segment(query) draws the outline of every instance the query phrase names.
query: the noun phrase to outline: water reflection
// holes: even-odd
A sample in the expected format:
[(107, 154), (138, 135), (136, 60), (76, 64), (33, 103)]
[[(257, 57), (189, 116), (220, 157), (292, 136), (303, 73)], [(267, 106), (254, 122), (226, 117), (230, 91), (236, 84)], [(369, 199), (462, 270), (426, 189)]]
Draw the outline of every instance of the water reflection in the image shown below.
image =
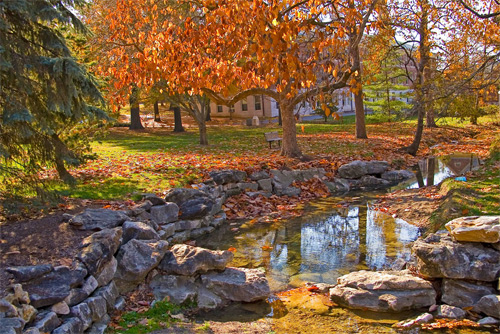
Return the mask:
[(418, 237), (419, 231), (417, 227), (373, 209), (364, 202), (344, 208), (331, 209), (338, 205), (333, 199), (323, 201), (321, 205), (328, 209), (327, 211), (311, 213), (276, 226), (242, 226), (239, 232), (234, 233), (229, 230), (222, 230), (198, 241), (198, 245), (202, 247), (224, 249), (234, 246), (237, 250), (232, 265), (238, 266), (255, 267), (264, 266), (267, 270), (267, 276), (273, 290), (281, 290), (293, 286), (300, 286), (306, 281), (335, 283), (337, 277), (352, 271), (364, 269), (377, 270), (390, 267), (397, 258), (409, 259), (410, 250), (409, 243)]
[(421, 160), (414, 168), (416, 178), (403, 185), (396, 188), (409, 188), (407, 189), (421, 188), (427, 186), (437, 185), (447, 178), (457, 176), (463, 175), (470, 171), (476, 170), (480, 164), (480, 159), (476, 156), (472, 154), (456, 154), (440, 157), (430, 157), (424, 160)]

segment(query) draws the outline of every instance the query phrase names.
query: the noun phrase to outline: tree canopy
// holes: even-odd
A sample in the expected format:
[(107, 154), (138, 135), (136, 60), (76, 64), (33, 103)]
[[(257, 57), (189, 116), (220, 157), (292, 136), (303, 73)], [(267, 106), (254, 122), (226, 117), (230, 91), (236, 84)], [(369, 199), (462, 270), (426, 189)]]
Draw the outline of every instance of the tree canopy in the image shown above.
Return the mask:
[(73, 56), (63, 36), (62, 29), (66, 27), (74, 29), (75, 33), (85, 33), (85, 28), (74, 12), (74, 8), (84, 4), (84, 0), (17, 0), (15, 1), (0, 1), (0, 143), (1, 171), (9, 173), (23, 173), (36, 172), (41, 164), (55, 164), (60, 176), (67, 181), (71, 181), (71, 175), (66, 171), (65, 163), (78, 164), (86, 146), (82, 142), (86, 137), (74, 135), (79, 130), (86, 131), (92, 121), (106, 116), (98, 106), (104, 103), (95, 81), (83, 65), (79, 64)]

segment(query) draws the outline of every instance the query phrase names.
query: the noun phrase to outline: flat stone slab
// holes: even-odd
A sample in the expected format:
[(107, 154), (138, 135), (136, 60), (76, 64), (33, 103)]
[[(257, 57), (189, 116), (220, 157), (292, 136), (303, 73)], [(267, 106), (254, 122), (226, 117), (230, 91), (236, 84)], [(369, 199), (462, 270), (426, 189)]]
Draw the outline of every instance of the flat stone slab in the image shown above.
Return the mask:
[(490, 282), (497, 280), (500, 270), (500, 252), (492, 248), (485, 246), (481, 243), (465, 242), (457, 242), (453, 240), (450, 235), (442, 233), (431, 234), (424, 239), (418, 239), (414, 244), (412, 249), (417, 258), (417, 266), (420, 274), (425, 277), (444, 278), (471, 280)]
[(445, 226), (452, 236), (458, 241), (473, 242), (496, 243), (500, 241), (500, 216), (471, 216), (467, 217), (461, 217), (448, 222)]
[(431, 306), (436, 303), (436, 294), (430, 282), (410, 274), (409, 271), (380, 272), (358, 271), (343, 276), (337, 279), (338, 283), (334, 288), (330, 289), (330, 296), (333, 301), (339, 304), (350, 308), (368, 310), (379, 312), (400, 312), (406, 310), (418, 309)]
[(119, 226), (129, 218), (126, 214), (121, 211), (117, 211), (106, 209), (85, 209), (82, 213), (75, 215), (71, 220), (70, 218), (69, 224), (74, 227), (81, 230), (100, 230), (104, 229), (113, 228)]

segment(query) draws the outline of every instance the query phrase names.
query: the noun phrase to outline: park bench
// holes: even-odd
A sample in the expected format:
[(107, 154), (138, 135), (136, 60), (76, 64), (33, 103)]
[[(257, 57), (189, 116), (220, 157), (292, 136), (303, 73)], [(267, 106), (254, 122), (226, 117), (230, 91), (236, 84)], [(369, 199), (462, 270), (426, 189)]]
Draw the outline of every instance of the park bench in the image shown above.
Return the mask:
[(268, 133), (264, 133), (266, 141), (269, 142), (269, 146), (271, 149), (272, 142), (273, 142), (277, 141), (279, 146), (281, 146), (281, 142), (282, 138), (279, 136), (278, 132), (266, 132)]

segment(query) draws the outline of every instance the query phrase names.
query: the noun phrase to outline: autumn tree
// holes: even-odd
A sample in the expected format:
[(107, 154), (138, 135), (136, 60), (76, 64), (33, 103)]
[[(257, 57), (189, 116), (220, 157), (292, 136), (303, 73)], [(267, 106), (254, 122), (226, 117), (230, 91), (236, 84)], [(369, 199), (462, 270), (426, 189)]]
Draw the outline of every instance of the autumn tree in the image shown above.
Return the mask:
[(67, 164), (74, 165), (80, 163), (89, 147), (87, 138), (84, 134), (95, 122), (106, 117), (105, 113), (99, 108), (103, 101), (94, 79), (87, 71), (85, 67), (77, 62), (63, 36), (62, 27), (84, 34), (86, 29), (73, 10), (86, 2), (77, 0), (37, 0), (0, 1), (0, 154), (2, 161), (0, 165), (0, 173), (35, 173), (39, 171), (40, 166), (51, 165), (55, 167), (61, 179), (71, 184), (74, 180), (66, 168)]
[[(283, 119), (283, 139), (282, 154), (293, 157), (299, 157), (303, 155), (297, 143), (295, 121), (293, 110), (297, 104), (314, 96), (348, 86), (352, 75), (359, 72), (359, 63), (352, 62), (350, 51), (358, 46), (368, 25), (377, 0), (363, 1), (344, 0), (333, 2), (314, 0), (268, 2), (263, 0), (205, 1), (200, 2), (184, 1), (158, 1), (137, 3), (130, 0), (116, 0), (116, 9), (100, 8), (103, 19), (98, 22), (125, 46), (130, 45), (134, 50), (133, 55), (137, 63), (127, 67), (117, 60), (129, 57), (118, 47), (110, 51), (107, 56), (115, 61), (102, 68), (103, 73), (109, 73), (117, 91), (121, 91), (133, 82), (141, 86), (149, 86), (160, 80), (165, 80), (172, 93), (206, 96), (220, 104), (230, 106), (247, 96), (260, 94), (269, 96), (278, 101)], [(132, 25), (140, 34), (140, 39), (135, 38), (137, 33), (128, 33)]]

